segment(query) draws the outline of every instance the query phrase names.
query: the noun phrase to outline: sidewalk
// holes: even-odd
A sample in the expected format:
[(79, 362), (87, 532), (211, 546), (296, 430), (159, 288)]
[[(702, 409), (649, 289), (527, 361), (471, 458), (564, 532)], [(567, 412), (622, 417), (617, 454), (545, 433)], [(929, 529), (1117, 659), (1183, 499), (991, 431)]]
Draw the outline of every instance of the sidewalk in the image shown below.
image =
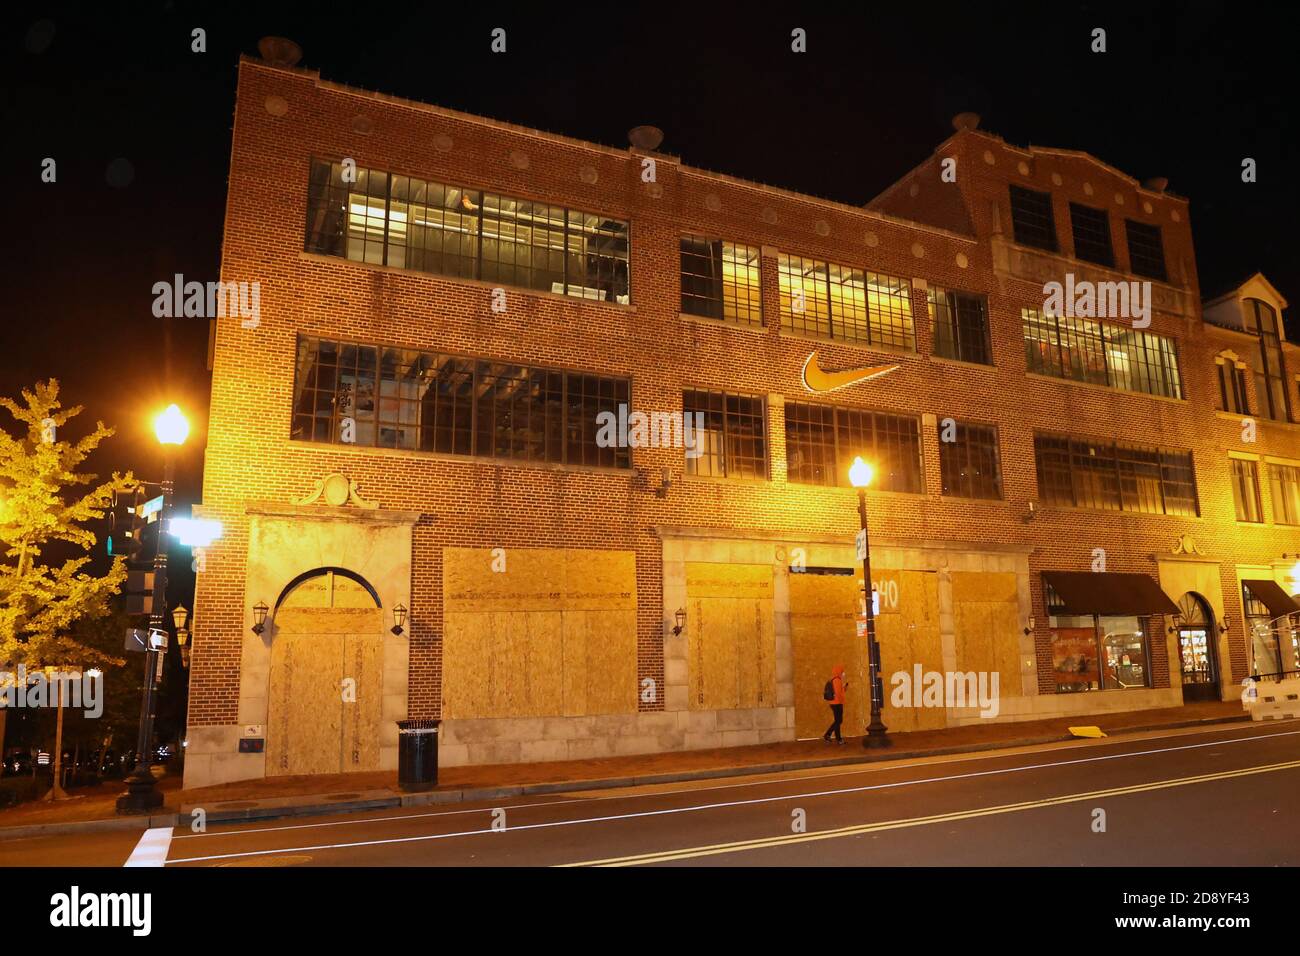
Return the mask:
[(165, 777), (159, 782), (165, 805), (152, 817), (116, 817), (113, 804), (123, 788), (120, 780), (98, 786), (60, 804), (32, 802), (0, 812), (0, 839), (64, 832), (125, 829), (178, 825), (195, 807), (205, 810), (208, 823), (436, 803), (494, 799), (583, 788), (626, 787), (675, 781), (754, 774), (1017, 747), (1069, 739), (1069, 726), (1094, 725), (1111, 735), (1140, 731), (1249, 720), (1238, 701), (1195, 704), (1174, 708), (1013, 723), (986, 724), (894, 735), (891, 748), (866, 751), (859, 738), (849, 738), (843, 747), (827, 745), (820, 740), (560, 762), (442, 768), (437, 789), (415, 795), (398, 792), (395, 771), (260, 779), (182, 791), (178, 777)]

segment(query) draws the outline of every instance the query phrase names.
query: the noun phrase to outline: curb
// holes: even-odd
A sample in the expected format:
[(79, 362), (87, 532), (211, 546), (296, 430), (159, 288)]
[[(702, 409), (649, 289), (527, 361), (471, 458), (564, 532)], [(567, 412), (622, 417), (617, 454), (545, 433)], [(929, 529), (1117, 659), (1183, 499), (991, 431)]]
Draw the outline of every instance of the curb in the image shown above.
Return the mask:
[[(967, 753), (996, 751), (1074, 740), (1070, 735), (1041, 735), (993, 743), (977, 743), (920, 750), (895, 750), (808, 760), (790, 760), (764, 764), (583, 780), (572, 780), (508, 786), (469, 788), (404, 794), (388, 791), (368, 791), (375, 795), (359, 799), (321, 803), (291, 803), (292, 798), (268, 798), (285, 803), (209, 812), (207, 823), (251, 822), (286, 817), (335, 814), (368, 810), (480, 801), (585, 790), (629, 788), (656, 784), (760, 775), (804, 769), (859, 765)], [(8, 827), (0, 827), (0, 841), (63, 834), (143, 830), (151, 828), (189, 826), (194, 805), (186, 804), (177, 813)], [(1163, 724), (1142, 725), (1118, 729), (1108, 736), (1251, 721), (1247, 714)]]

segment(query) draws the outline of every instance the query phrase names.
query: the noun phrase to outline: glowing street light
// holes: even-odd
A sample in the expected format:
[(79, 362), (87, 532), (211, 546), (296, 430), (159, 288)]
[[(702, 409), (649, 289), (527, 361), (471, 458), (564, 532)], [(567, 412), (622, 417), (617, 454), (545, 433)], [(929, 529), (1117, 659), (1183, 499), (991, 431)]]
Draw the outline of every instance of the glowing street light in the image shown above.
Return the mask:
[(886, 727), (880, 718), (883, 704), (883, 688), (880, 672), (881, 654), (875, 631), (875, 615), (869, 554), (868, 525), (865, 492), (873, 477), (873, 468), (859, 456), (855, 458), (849, 470), (850, 483), (858, 490), (860, 526), (858, 541), (858, 554), (863, 562), (866, 627), (868, 643), (870, 675), (871, 717), (862, 745), (869, 748), (890, 746)]
[(155, 418), (154, 423), (155, 434), (160, 444), (181, 446), (189, 435), (189, 423), (177, 405), (173, 403)]

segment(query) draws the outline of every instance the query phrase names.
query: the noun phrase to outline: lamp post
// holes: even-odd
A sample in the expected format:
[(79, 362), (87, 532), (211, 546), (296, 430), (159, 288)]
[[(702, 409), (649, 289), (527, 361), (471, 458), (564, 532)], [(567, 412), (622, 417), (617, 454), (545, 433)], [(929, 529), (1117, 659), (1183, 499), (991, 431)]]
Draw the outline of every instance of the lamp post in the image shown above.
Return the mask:
[(189, 666), (190, 649), (188, 645), (189, 632), (187, 626), (189, 615), (188, 609), (181, 605), (174, 609), (172, 613), (173, 623), (176, 629), (177, 641), (180, 650), (182, 664), (187, 670)]
[(164, 451), (164, 478), (161, 486), (163, 502), (158, 518), (159, 522), (149, 629), (149, 643), (145, 650), (144, 683), (139, 731), (137, 741), (137, 766), (126, 779), (127, 789), (116, 801), (117, 812), (123, 814), (147, 813), (162, 805), (163, 799), (150, 769), (153, 732), (157, 696), (156, 685), (161, 678), (160, 664), (163, 648), (154, 647), (154, 634), (165, 634), (166, 575), (168, 551), (167, 530), (174, 489), (174, 461), (173, 448), (183, 444), (189, 433), (189, 424), (177, 406), (173, 403), (154, 420), (155, 434)]
[(868, 642), (871, 702), (870, 721), (863, 739), (863, 746), (867, 748), (888, 747), (891, 742), (887, 735), (887, 729), (880, 718), (883, 704), (883, 687), (880, 670), (880, 649), (876, 637), (869, 550), (868, 525), (865, 492), (873, 477), (872, 468), (860, 457), (856, 457), (849, 470), (850, 483), (857, 489), (860, 524), (860, 551), (863, 563), (866, 628)]

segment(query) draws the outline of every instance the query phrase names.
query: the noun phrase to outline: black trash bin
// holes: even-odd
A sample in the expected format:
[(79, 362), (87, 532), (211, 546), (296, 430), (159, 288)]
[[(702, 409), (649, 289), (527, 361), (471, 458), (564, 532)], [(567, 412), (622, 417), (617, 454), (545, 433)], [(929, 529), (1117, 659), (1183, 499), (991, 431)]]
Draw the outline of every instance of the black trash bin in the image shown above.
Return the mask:
[(404, 791), (421, 791), (430, 789), (437, 784), (438, 756), (438, 732), (440, 721), (435, 719), (409, 719), (397, 722), (399, 729), (399, 788)]

